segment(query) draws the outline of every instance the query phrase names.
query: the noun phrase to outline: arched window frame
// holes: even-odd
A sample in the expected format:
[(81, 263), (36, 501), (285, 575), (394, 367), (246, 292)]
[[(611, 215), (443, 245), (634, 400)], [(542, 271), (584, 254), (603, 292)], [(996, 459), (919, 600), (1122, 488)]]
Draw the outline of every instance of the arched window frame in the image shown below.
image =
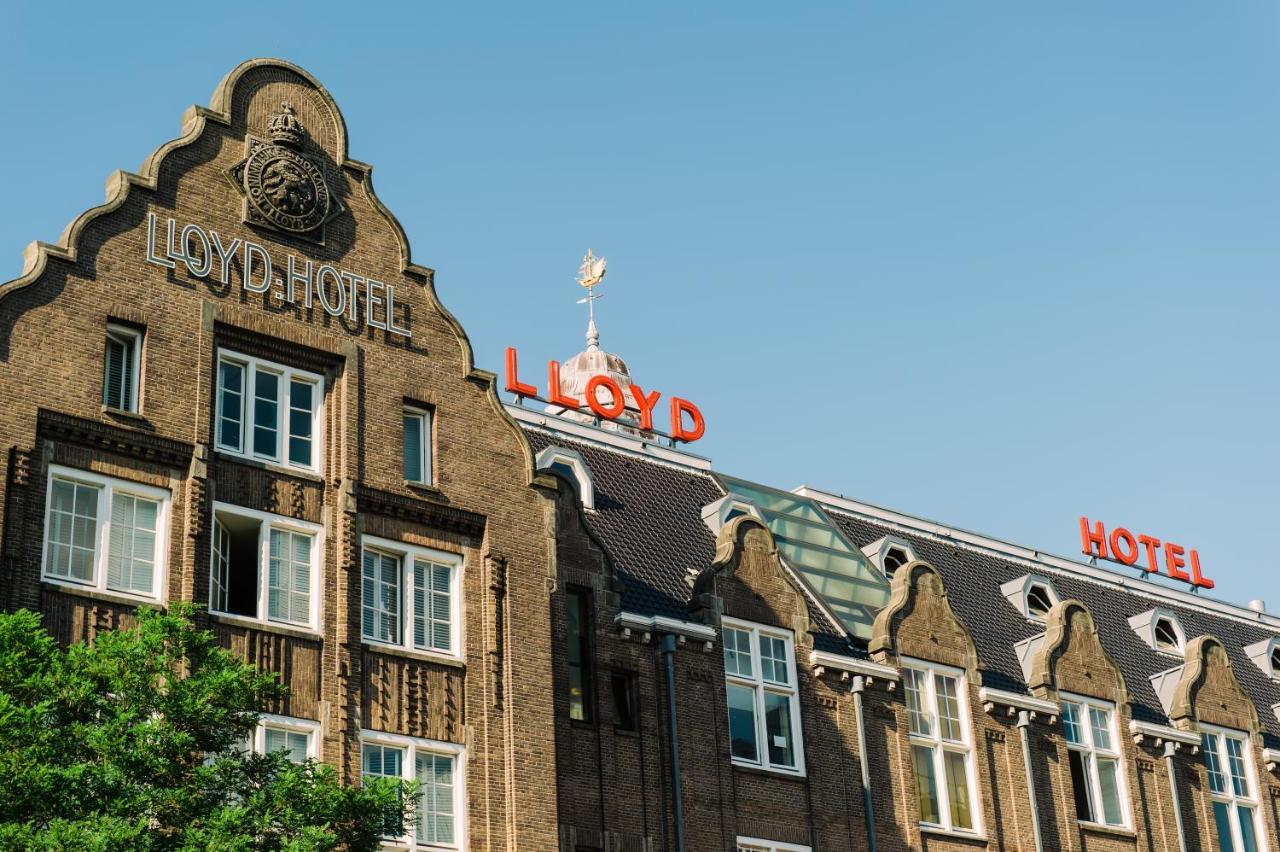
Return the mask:
[(1280, 648), (1280, 636), (1273, 636), (1243, 647), (1243, 651), (1256, 666), (1269, 678), (1274, 681), (1280, 682), (1280, 669), (1273, 665), (1273, 656)]
[(549, 470), (554, 464), (559, 463), (566, 465), (573, 471), (581, 503), (585, 508), (594, 510), (594, 486), (589, 467), (580, 454), (573, 450), (557, 446), (548, 446), (539, 453), (536, 460), (537, 470)]
[(900, 538), (892, 536), (885, 536), (861, 548), (864, 555), (888, 578), (892, 578), (892, 572), (886, 569), (886, 557), (891, 551), (898, 550), (904, 555), (903, 566), (919, 559), (912, 545), (908, 542)]

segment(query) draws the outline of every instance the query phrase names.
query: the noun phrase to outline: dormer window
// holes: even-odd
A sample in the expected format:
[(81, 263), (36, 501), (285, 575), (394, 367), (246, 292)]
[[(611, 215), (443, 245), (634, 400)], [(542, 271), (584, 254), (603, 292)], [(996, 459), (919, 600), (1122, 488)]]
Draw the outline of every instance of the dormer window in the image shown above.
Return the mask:
[(1154, 650), (1173, 656), (1181, 656), (1185, 647), (1185, 634), (1176, 616), (1170, 611), (1158, 608), (1128, 618), (1129, 624), (1143, 641)]
[(894, 537), (886, 536), (862, 548), (862, 553), (890, 579), (898, 569), (918, 559), (910, 543)]
[(1002, 584), (1001, 590), (1006, 598), (1022, 616), (1031, 621), (1044, 622), (1049, 612), (1059, 601), (1059, 597), (1050, 580), (1043, 576), (1028, 574)]
[(577, 484), (578, 497), (586, 509), (594, 509), (594, 488), (590, 471), (585, 461), (579, 453), (563, 447), (549, 446), (539, 453), (536, 463), (539, 470), (551, 470)]
[(739, 516), (750, 515), (764, 522), (758, 509), (750, 503), (739, 498), (730, 495), (721, 498), (703, 507), (702, 514), (703, 521), (713, 534), (718, 535), (720, 529)]
[(910, 561), (907, 551), (903, 548), (894, 546), (887, 549), (883, 557), (883, 563), (882, 567), (886, 575), (892, 577), (897, 569), (905, 565)]
[(1280, 681), (1280, 637), (1273, 636), (1251, 644), (1242, 649), (1252, 662), (1266, 675), (1273, 680)]
[(1045, 585), (1036, 583), (1027, 590), (1027, 613), (1029, 617), (1043, 619), (1054, 605), (1048, 589)]
[(1180, 649), (1180, 641), (1177, 630), (1171, 618), (1161, 618), (1156, 621), (1153, 629), (1156, 649), (1177, 653)]

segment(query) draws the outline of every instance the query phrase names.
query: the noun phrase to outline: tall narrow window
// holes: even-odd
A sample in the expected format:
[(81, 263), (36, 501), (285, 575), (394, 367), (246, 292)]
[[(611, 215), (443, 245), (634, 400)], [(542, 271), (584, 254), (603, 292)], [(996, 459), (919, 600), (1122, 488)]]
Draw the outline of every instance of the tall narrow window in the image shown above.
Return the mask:
[(731, 754), (736, 763), (751, 765), (797, 774), (803, 772), (803, 750), (800, 745), (800, 729), (793, 644), (790, 632), (725, 619), (723, 633)]
[(362, 555), (361, 586), (362, 636), (366, 641), (455, 656), (460, 656), (460, 621), (458, 609), (460, 560), (457, 556), (388, 540), (366, 538)]
[(977, 831), (976, 815), (972, 804), (975, 800), (971, 756), (971, 736), (968, 723), (964, 675), (959, 670), (913, 661), (904, 666), (903, 675), (916, 790), (922, 824), (960, 831)]
[(138, 411), (138, 392), (140, 369), (142, 333), (138, 330), (118, 325), (112, 324), (107, 326), (104, 361), (103, 404), (107, 408), (131, 412)]
[(425, 409), (406, 408), (403, 413), (403, 468), (405, 480), (413, 483), (424, 484), (432, 484), (431, 433), (431, 412)]
[(416, 823), (411, 828), (394, 821), (387, 822), (386, 835), (410, 847), (416, 842), (419, 848), (442, 849), (462, 849), (465, 845), (463, 778), (461, 771), (462, 749), (455, 744), (425, 740), (368, 731), (363, 733), (361, 762), (363, 778), (387, 777), (419, 782), (419, 798), (415, 807)]
[(312, 471), (319, 470), (318, 438), (322, 431), (321, 420), (323, 381), (321, 376), (259, 359), (224, 351), (219, 354), (215, 435), (218, 449), (227, 453)]
[(1127, 825), (1123, 778), (1114, 726), (1114, 705), (1075, 697), (1062, 701), (1062, 724), (1067, 745), (1077, 818), (1083, 821), (1114, 826)]
[(638, 679), (636, 673), (631, 671), (613, 671), (611, 678), (611, 689), (613, 701), (613, 718), (615, 730), (623, 731), (635, 731), (639, 730)]
[(169, 491), (56, 466), (50, 469), (45, 533), (43, 575), (47, 579), (154, 599), (159, 597), (163, 587), (165, 513)]
[(1259, 804), (1253, 760), (1248, 755), (1250, 746), (1246, 734), (1201, 725), (1205, 730), (1203, 748), (1219, 846), (1222, 852), (1258, 852), (1260, 828), (1258, 822)]
[(318, 596), (314, 593), (319, 581), (322, 549), (320, 545), (321, 525), (224, 504), (215, 504), (211, 564), (210, 607), (213, 612), (314, 629), (318, 626)]
[(594, 707), (592, 681), (592, 656), (591, 637), (593, 621), (590, 591), (582, 589), (568, 588), (565, 595), (567, 626), (569, 689), (569, 714), (571, 719), (581, 721), (592, 721)]

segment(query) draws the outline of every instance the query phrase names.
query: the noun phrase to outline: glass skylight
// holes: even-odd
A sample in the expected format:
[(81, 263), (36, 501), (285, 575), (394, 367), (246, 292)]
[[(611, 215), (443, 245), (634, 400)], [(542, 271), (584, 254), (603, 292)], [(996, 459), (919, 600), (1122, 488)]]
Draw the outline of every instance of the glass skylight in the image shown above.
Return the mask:
[(850, 542), (814, 501), (791, 493), (751, 483), (720, 474), (719, 479), (726, 492), (733, 497), (756, 507), (773, 535), (780, 552), (819, 595), (849, 633), (863, 639), (870, 639), (875, 613), (889, 601), (890, 589), (884, 575)]

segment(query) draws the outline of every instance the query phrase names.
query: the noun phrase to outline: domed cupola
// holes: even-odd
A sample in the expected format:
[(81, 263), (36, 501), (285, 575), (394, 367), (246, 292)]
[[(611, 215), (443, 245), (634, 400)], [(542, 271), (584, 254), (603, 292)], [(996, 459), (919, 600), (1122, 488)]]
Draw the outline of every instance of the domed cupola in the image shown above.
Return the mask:
[[(598, 331), (594, 318), (594, 301), (600, 297), (595, 291), (604, 278), (606, 267), (606, 258), (597, 258), (589, 250), (579, 271), (578, 282), (588, 289), (588, 295), (578, 302), (589, 304), (589, 323), (586, 335), (587, 348), (564, 361), (559, 370), (559, 388), (560, 394), (583, 402), (584, 408), (575, 410), (556, 405), (548, 405), (547, 411), (563, 417), (639, 434), (640, 411), (635, 406), (629, 390), (632, 381), (628, 366), (621, 357), (600, 348)], [(622, 389), (625, 407), (622, 414), (615, 420), (602, 420), (585, 408), (589, 388), (593, 387), (592, 379), (605, 376)], [(598, 402), (607, 407), (617, 404), (607, 384), (596, 383), (594, 390)]]

